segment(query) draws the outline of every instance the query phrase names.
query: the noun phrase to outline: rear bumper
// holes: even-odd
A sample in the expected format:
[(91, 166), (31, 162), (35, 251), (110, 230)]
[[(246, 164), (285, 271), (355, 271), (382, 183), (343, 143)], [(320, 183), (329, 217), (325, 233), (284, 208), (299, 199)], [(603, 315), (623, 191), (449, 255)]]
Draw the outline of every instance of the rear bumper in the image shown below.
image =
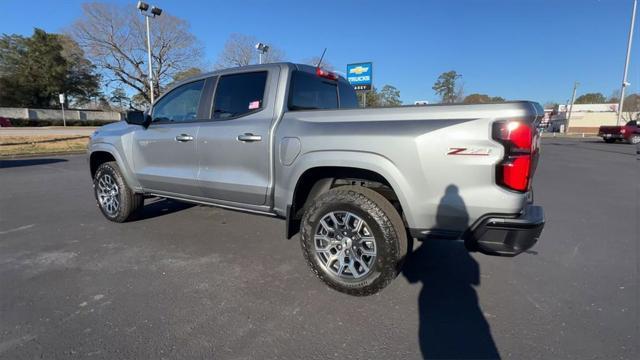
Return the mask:
[(602, 137), (604, 139), (615, 139), (620, 140), (624, 139), (624, 135), (619, 133), (600, 133), (599, 132), (598, 137)]
[(496, 215), (489, 215), (478, 220), (464, 235), (465, 244), (470, 251), (478, 251), (488, 255), (503, 256), (514, 256), (529, 249), (536, 243), (542, 232), (545, 222), (543, 209), (540, 206), (528, 205), (522, 215), (512, 218)]

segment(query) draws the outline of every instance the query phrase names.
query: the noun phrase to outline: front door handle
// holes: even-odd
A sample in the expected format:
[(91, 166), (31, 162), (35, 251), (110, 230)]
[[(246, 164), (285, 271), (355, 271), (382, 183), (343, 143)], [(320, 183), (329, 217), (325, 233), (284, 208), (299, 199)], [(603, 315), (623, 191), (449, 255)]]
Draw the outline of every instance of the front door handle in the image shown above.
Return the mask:
[(175, 137), (175, 140), (179, 142), (188, 142), (194, 140), (194, 137), (190, 135), (186, 134), (180, 134)]
[(237, 136), (237, 140), (244, 142), (255, 142), (263, 140), (261, 135), (255, 135), (250, 133), (246, 133)]

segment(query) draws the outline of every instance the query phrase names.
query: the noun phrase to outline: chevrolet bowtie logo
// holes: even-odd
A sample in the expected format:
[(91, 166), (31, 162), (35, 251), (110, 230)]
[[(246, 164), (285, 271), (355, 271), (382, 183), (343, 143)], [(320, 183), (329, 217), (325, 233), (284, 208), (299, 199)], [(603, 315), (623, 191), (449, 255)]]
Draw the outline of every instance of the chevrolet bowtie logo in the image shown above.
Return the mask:
[(368, 71), (369, 69), (369, 67), (357, 66), (358, 67), (351, 68), (349, 71), (350, 74), (354, 74), (359, 75)]

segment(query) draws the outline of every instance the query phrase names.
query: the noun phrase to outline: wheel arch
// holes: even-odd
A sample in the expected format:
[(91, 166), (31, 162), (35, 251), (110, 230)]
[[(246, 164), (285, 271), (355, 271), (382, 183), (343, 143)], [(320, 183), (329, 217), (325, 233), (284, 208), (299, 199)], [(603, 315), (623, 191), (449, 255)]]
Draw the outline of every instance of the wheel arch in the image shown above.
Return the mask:
[[(377, 154), (346, 152), (335, 152), (330, 156), (322, 153), (322, 158), (317, 161), (312, 161), (304, 156), (295, 163), (304, 163), (306, 167), (297, 169), (289, 184), (286, 199), (286, 238), (291, 238), (299, 231), (300, 221), (304, 206), (320, 194), (335, 186), (355, 184), (347, 181), (353, 180), (359, 185), (372, 188), (387, 198), (391, 196), (396, 198), (388, 200), (396, 203), (396, 208), (406, 216), (410, 214), (410, 209), (403, 190), (406, 183), (400, 172), (390, 160)], [(409, 217), (405, 217), (405, 225), (409, 227), (412, 221)], [(388, 187), (392, 194), (384, 193), (383, 187)], [(346, 180), (347, 182), (337, 183), (341, 180)], [(364, 183), (358, 184), (361, 179)]]
[(128, 185), (135, 191), (141, 191), (141, 187), (140, 185), (133, 175), (132, 169), (126, 161), (122, 157), (114, 146), (106, 143), (99, 143), (97, 144), (92, 144), (90, 150), (89, 157), (90, 173), (93, 179), (95, 172), (102, 163), (109, 161), (116, 161)]

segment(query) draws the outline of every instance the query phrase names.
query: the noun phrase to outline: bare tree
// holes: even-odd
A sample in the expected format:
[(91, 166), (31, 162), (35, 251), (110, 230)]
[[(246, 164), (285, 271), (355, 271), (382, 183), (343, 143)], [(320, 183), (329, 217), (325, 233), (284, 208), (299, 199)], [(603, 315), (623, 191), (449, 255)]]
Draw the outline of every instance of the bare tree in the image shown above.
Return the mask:
[[(214, 67), (218, 69), (244, 66), (257, 63), (258, 55), (255, 45), (259, 42), (255, 37), (242, 34), (234, 33), (229, 36), (226, 42), (223, 51), (219, 54), (218, 59)], [(268, 43), (270, 49), (263, 56), (263, 63), (271, 63), (283, 61), (285, 57), (285, 52)]]
[(622, 111), (622, 120), (626, 122), (634, 120), (640, 120), (640, 94), (629, 94), (625, 99)]
[[(82, 5), (84, 15), (72, 25), (69, 33), (80, 45), (96, 66), (101, 69), (107, 82), (116, 82), (131, 88), (139, 93), (147, 104), (150, 98), (146, 61), (146, 31), (143, 17), (139, 15), (133, 6), (120, 6), (102, 3), (86, 3)], [(203, 55), (202, 47), (193, 34), (189, 30), (189, 23), (169, 14), (164, 13), (152, 21), (151, 33), (154, 92), (158, 96), (161, 88), (171, 80), (175, 74), (195, 66), (199, 66)]]
[[(320, 61), (320, 56), (315, 56), (303, 61), (305, 62), (304, 63), (309, 65), (316, 66), (317, 66)], [(325, 58), (322, 59), (321, 67), (326, 70), (331, 71), (335, 70), (335, 67)]]

